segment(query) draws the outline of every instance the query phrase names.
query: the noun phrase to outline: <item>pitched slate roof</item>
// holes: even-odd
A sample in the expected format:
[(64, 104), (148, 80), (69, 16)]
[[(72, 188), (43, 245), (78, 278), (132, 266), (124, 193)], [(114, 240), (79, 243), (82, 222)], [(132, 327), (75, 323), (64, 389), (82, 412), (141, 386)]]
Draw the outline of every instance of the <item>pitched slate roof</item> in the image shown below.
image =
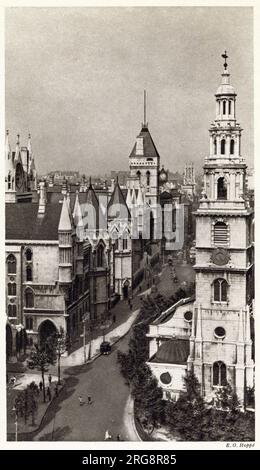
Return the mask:
[[(108, 203), (108, 217), (126, 218), (130, 219), (131, 217), (125, 198), (118, 182), (118, 180), (115, 185), (115, 187), (110, 199)], [(115, 209), (118, 213), (118, 209), (120, 205), (121, 210), (119, 214), (116, 214)]]
[(58, 228), (59, 230), (68, 231), (72, 230), (72, 226), (70, 218), (68, 202), (66, 198), (64, 197), (63, 201), (61, 214)]
[(6, 227), (6, 240), (58, 240), (58, 229), (62, 207), (62, 204), (46, 204), (45, 214), (38, 216), (38, 203), (8, 203), (5, 205)]
[(179, 338), (175, 338), (177, 339), (167, 340), (162, 343), (157, 352), (149, 362), (158, 363), (182, 364), (186, 364), (189, 354), (189, 339)]
[[(147, 126), (143, 126), (138, 136), (143, 138), (143, 143), (144, 155), (142, 155), (146, 158), (149, 158), (160, 157), (152, 138)], [(130, 157), (135, 157), (136, 155), (136, 142), (135, 144), (130, 155)]]

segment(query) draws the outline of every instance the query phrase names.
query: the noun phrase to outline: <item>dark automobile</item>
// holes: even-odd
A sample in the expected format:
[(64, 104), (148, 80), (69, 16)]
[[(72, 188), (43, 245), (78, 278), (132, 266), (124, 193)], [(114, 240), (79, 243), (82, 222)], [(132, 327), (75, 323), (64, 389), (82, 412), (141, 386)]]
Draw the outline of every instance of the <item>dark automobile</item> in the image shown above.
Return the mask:
[(100, 346), (100, 353), (106, 355), (108, 355), (111, 351), (111, 346), (110, 342), (106, 341), (103, 341)]

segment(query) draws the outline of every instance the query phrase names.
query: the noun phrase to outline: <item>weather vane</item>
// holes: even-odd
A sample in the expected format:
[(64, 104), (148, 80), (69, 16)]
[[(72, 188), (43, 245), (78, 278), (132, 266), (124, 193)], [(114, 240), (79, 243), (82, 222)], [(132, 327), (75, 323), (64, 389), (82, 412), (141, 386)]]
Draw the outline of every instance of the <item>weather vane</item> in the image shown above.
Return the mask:
[(228, 57), (226, 49), (223, 55), (222, 53), (222, 58), (226, 59), (225, 60), (224, 64), (223, 64), (226, 71), (228, 65), (226, 60)]

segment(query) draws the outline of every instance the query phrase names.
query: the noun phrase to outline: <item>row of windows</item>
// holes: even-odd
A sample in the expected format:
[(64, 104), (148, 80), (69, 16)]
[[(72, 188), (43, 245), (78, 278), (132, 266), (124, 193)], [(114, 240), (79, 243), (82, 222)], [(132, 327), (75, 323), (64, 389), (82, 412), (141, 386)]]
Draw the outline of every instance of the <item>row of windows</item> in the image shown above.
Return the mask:
[[(226, 386), (227, 384), (227, 369), (225, 363), (221, 361), (216, 361), (218, 362), (213, 363), (213, 386)], [(164, 385), (168, 385), (171, 383), (172, 379), (171, 374), (170, 376), (169, 372), (165, 372), (160, 375), (160, 380)]]
[[(146, 182), (147, 186), (150, 186), (150, 173), (149, 169), (146, 173)], [(140, 180), (141, 177), (141, 172), (138, 170), (136, 174)]]
[[(227, 150), (226, 140), (224, 139), (222, 139), (220, 145), (220, 151), (221, 155), (225, 155)], [(235, 146), (235, 142), (234, 139), (232, 139), (230, 140), (229, 153), (232, 155), (234, 155)], [(217, 141), (215, 138), (214, 143), (214, 153), (216, 156), (217, 152)]]
[[(223, 115), (227, 115), (226, 114), (230, 115), (232, 111), (232, 101), (230, 100), (226, 101), (225, 99), (222, 103), (222, 105)], [(221, 101), (219, 101), (219, 114), (221, 111)]]

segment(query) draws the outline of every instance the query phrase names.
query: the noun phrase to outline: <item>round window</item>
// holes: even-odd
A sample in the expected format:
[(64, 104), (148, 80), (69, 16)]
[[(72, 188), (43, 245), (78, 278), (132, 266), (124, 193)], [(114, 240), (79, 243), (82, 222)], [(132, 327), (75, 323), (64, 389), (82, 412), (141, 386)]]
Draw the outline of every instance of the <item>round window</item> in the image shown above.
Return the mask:
[(162, 373), (160, 377), (160, 380), (162, 383), (167, 385), (170, 384), (171, 380), (172, 380), (171, 375), (167, 372), (163, 373)]
[(186, 311), (184, 314), (184, 318), (186, 322), (190, 322), (192, 321), (192, 317), (193, 315), (191, 311)]
[(226, 332), (224, 328), (222, 327), (217, 327), (217, 329), (216, 327), (214, 331), (215, 337), (216, 337), (220, 339), (222, 339), (226, 336)]

